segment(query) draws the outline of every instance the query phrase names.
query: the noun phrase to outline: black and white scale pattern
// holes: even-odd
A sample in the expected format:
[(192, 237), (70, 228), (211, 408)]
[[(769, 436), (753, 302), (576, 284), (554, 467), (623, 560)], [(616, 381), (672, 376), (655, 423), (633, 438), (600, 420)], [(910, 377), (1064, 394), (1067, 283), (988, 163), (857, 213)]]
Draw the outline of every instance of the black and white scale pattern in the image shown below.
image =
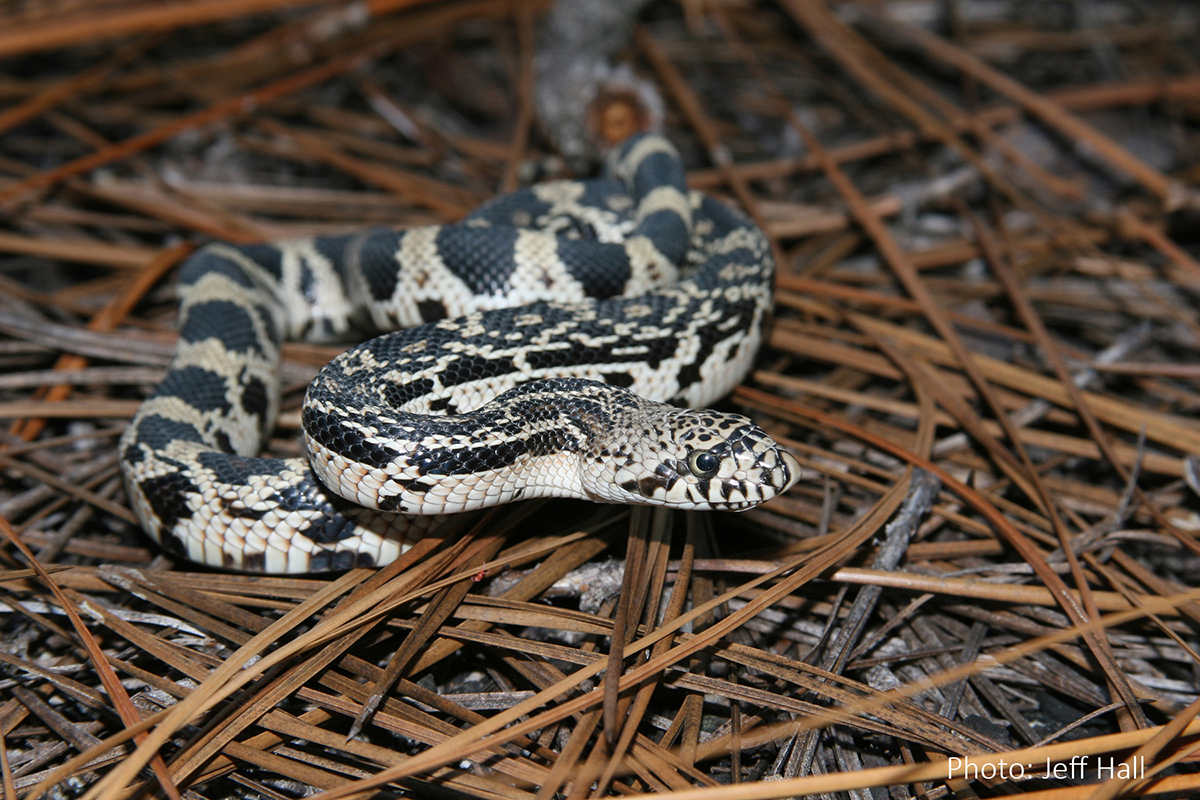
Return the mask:
[[(138, 411), (120, 444), (127, 489), (142, 526), (168, 549), (193, 561), (238, 570), (299, 573), (388, 563), (443, 514), (534, 496), (571, 496), (603, 501), (740, 510), (772, 498), (799, 479), (799, 464), (748, 418), (686, 407), (706, 405), (730, 391), (751, 367), (770, 307), (773, 265), (767, 240), (746, 218), (710, 198), (686, 191), (679, 155), (665, 138), (648, 134), (630, 139), (613, 154), (606, 178), (541, 184), (494, 200), (457, 224), (247, 246), (209, 245), (187, 261), (179, 278), (182, 326), (178, 348), (166, 378)], [(279, 348), (285, 338), (342, 338), (353, 329), (388, 330), (407, 327), (352, 348), (327, 365), (309, 388), (303, 413), (310, 459), (255, 458), (279, 406)]]

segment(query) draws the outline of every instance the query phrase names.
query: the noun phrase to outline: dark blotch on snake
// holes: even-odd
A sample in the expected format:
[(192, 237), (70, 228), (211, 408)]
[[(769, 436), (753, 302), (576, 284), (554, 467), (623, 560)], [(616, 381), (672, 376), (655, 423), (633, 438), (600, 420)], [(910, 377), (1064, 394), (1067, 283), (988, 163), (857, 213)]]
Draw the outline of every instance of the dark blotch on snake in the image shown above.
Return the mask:
[[(248, 289), (253, 288), (253, 283), (241, 266), (228, 259), (221, 251), (229, 246), (222, 245), (208, 245), (187, 260), (180, 270), (178, 281), (180, 287), (191, 286), (206, 276), (215, 274), (223, 276), (236, 284)], [(264, 245), (251, 245), (234, 249), (261, 264), (264, 270), (277, 279), (280, 275), (281, 254), (277, 248)]]
[(206, 469), (212, 472), (218, 481), (232, 485), (241, 486), (248, 485), (248, 481), (251, 477), (263, 474), (263, 470), (273, 465), (269, 459), (241, 456), (228, 453), (204, 452), (197, 455), (197, 461)]
[(164, 549), (168, 552), (187, 558), (187, 549), (183, 539), (174, 532), (168, 528), (163, 528), (160, 537), (160, 542)]
[(637, 481), (637, 488), (639, 493), (644, 497), (653, 497), (656, 490), (665, 490), (667, 486), (666, 481), (660, 476), (656, 474), (644, 476)]
[(518, 235), (517, 229), (499, 226), (482, 228), (461, 225), (440, 227), (435, 239), (436, 246), (442, 261), (449, 270), (466, 285), (472, 294), (488, 296), (504, 290), (516, 268), (515, 252)]
[(314, 287), (315, 285), (315, 277), (312, 268), (306, 263), (302, 262), (299, 267), (299, 288), (301, 293), (306, 297), (312, 298), (315, 297)]
[(621, 294), (632, 273), (628, 255), (623, 245), (597, 243), (593, 241), (583, 241), (568, 239), (558, 239), (557, 244), (558, 259), (569, 266), (568, 273), (580, 283), (589, 296), (601, 299), (607, 299)]
[(377, 301), (388, 301), (394, 294), (398, 278), (398, 269), (396, 254), (407, 232), (381, 228), (375, 228), (352, 237), (346, 243), (346, 250), (351, 260), (358, 261), (359, 273), (367, 284), (367, 288), (372, 298)]
[[(189, 310), (187, 321), (181, 333), (181, 338), (188, 342), (201, 342), (207, 339), (216, 339), (231, 353), (260, 353), (264, 350), (252, 314), (258, 314), (260, 318), (266, 316), (265, 308), (257, 307), (254, 312), (230, 301), (222, 300), (214, 300), (195, 304)], [(274, 336), (273, 328), (268, 318), (259, 320), (268, 323), (262, 327)]]
[(242, 500), (219, 497), (217, 501), (223, 510), (231, 517), (249, 520), (261, 520), (265, 511), (257, 511), (247, 506)]
[(435, 300), (422, 300), (417, 303), (418, 312), (423, 322), (427, 323), (434, 322), (444, 319), (448, 316), (445, 306), (442, 302)]
[(243, 562), (240, 568), (247, 571), (256, 572), (264, 571), (265, 565), (265, 554), (256, 552), (245, 552), (243, 555)]
[(358, 233), (349, 235), (316, 237), (311, 240), (314, 248), (322, 257), (335, 266), (344, 264), (347, 246), (358, 237)]
[[(701, 379), (700, 367), (712, 354), (718, 344), (726, 339), (727, 335), (715, 325), (705, 325), (698, 330), (699, 345), (695, 358), (680, 370), (679, 383), (681, 388), (685, 389)], [(755, 306), (752, 300), (746, 299), (727, 310), (724, 320), (734, 319), (738, 320), (732, 327), (737, 328), (747, 326), (755, 313)], [(736, 348), (732, 354), (736, 355)]]
[(155, 451), (160, 451), (167, 447), (171, 442), (180, 441), (202, 444), (206, 443), (200, 431), (190, 424), (173, 420), (157, 415), (150, 415), (142, 420), (137, 430), (136, 446), (144, 446)]
[(347, 570), (358, 567), (365, 568), (375, 567), (374, 558), (365, 553), (356, 553), (345, 550), (322, 550), (312, 554), (311, 569), (315, 571), (338, 571)]
[(507, 357), (488, 357), (481, 355), (464, 353), (446, 364), (445, 372), (439, 377), (443, 386), (450, 387), (497, 376), (511, 374), (514, 370), (514, 365), (512, 359)]
[(435, 387), (434, 380), (427, 378), (421, 378), (402, 383), (391, 381), (385, 383), (381, 382), (378, 386), (378, 394), (383, 404), (392, 408), (400, 408), (412, 399), (428, 395)]
[(633, 385), (634, 379), (630, 373), (622, 372), (611, 372), (602, 374), (604, 381), (609, 384), (619, 386), (623, 388), (627, 388)]
[(281, 278), (283, 273), (283, 268), (282, 264), (283, 254), (279, 248), (268, 244), (252, 244), (242, 249), (243, 253), (248, 256), (265, 271), (277, 280)]
[(667, 260), (677, 264), (681, 262), (686, 254), (689, 240), (687, 226), (673, 210), (663, 209), (651, 213), (644, 218), (638, 228), (638, 233), (647, 236), (657, 243), (660, 250)]
[(406, 479), (394, 478), (391, 482), (401, 487), (406, 491), (418, 494), (423, 494), (429, 491), (434, 485), (419, 479)]
[(262, 418), (266, 416), (268, 405), (268, 393), (266, 385), (260, 380), (256, 378), (244, 378), (241, 406), (248, 414)]
[[(199, 494), (199, 490), (182, 472), (173, 472), (161, 476), (144, 480), (141, 485), (146, 498), (160, 520), (164, 532), (170, 531), (179, 520), (191, 518), (192, 512), (187, 502), (187, 494)], [(182, 546), (178, 552), (184, 552)]]
[(227, 413), (232, 407), (228, 399), (228, 387), (226, 378), (212, 371), (196, 366), (190, 366), (171, 370), (159, 386), (159, 392), (163, 395), (186, 398), (187, 403), (201, 412), (212, 412)]

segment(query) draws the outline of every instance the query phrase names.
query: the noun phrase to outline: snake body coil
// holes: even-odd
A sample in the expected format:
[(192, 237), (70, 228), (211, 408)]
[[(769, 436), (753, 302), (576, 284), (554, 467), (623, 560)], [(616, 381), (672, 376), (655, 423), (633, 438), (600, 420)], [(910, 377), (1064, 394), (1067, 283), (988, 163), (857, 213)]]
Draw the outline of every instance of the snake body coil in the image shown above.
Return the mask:
[[(607, 179), (546, 183), (496, 199), (457, 224), (250, 246), (209, 245), (180, 270), (181, 338), (167, 377), (137, 412), (119, 447), (132, 506), (150, 536), (192, 561), (241, 570), (298, 573), (387, 563), (403, 552), (405, 539), (431, 526), (437, 515), (536, 496), (563, 496), (697, 508), (745, 509), (781, 493), (799, 477), (798, 463), (749, 420), (738, 415), (676, 407), (706, 405), (730, 391), (750, 369), (770, 307), (773, 264), (764, 235), (745, 219), (713, 199), (687, 192), (679, 156), (661, 136), (629, 139), (612, 157)], [(279, 347), (286, 338), (343, 336), (353, 327), (415, 326), (355, 346), (329, 363), (309, 387), (303, 411), (309, 460), (254, 457), (279, 410)]]

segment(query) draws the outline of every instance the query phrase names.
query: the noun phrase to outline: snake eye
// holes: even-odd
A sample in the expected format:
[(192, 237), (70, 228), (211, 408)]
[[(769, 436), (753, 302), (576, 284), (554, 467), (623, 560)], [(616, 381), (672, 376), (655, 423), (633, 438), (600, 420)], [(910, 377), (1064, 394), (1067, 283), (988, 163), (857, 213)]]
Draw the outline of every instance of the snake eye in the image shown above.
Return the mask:
[(697, 478), (710, 478), (716, 475), (721, 465), (721, 459), (710, 451), (698, 450), (690, 453), (687, 459), (687, 465), (689, 469)]

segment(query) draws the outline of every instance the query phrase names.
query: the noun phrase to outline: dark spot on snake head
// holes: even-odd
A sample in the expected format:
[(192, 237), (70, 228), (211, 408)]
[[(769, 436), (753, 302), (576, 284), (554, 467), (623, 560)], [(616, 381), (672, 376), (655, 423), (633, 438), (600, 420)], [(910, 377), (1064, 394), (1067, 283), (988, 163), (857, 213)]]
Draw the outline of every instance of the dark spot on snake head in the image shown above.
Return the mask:
[(620, 484), (621, 488), (630, 493), (639, 493), (639, 482), (636, 480), (629, 480), (623, 482)]
[(647, 498), (653, 498), (656, 491), (667, 489), (667, 481), (661, 476), (656, 474), (641, 477), (636, 483), (638, 493)]

